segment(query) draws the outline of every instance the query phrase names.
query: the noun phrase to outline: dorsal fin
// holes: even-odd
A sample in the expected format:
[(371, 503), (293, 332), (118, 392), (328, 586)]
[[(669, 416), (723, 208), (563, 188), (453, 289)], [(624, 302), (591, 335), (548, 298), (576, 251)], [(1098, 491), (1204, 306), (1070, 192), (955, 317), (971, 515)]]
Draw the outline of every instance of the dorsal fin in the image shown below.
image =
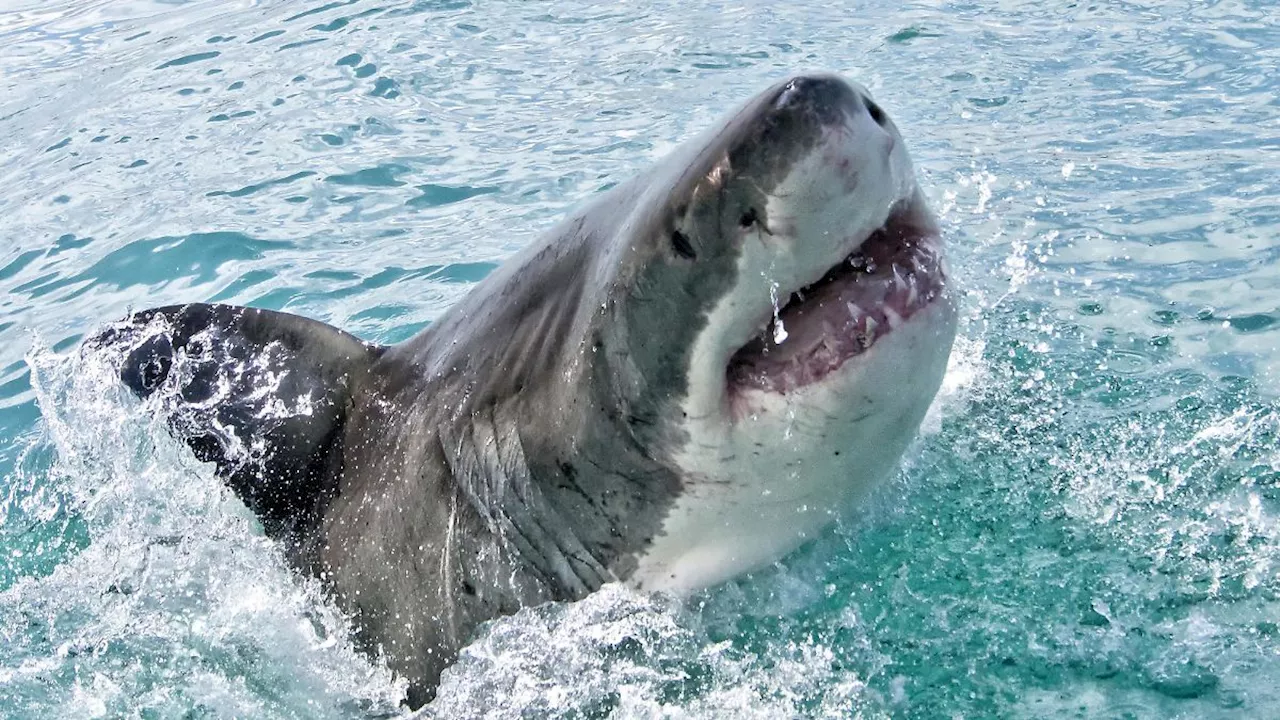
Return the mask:
[(90, 341), (90, 346), (112, 348), (121, 353), (120, 377), (139, 397), (159, 396), (159, 405), (174, 433), (188, 444), (201, 460), (216, 462), (220, 475), (261, 521), (268, 535), (298, 542), (315, 523), (322, 508), (335, 491), (341, 466), (341, 434), (350, 404), (351, 392), (383, 349), (323, 323), (281, 312), (214, 304), (188, 304), (141, 311), (112, 326)]

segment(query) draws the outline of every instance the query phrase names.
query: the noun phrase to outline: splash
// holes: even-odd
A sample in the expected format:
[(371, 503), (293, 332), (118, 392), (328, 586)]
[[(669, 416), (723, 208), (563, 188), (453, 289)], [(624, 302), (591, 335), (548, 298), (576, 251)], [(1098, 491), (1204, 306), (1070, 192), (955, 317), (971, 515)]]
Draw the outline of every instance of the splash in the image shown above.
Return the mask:
[(26, 577), (0, 594), (0, 612), (7, 620), (0, 634), (7, 649), (0, 670), (0, 704), (28, 717), (180, 716), (194, 708), (221, 717), (333, 717), (395, 713), (403, 688), (387, 672), (353, 651), (344, 618), (322, 599), (318, 585), (290, 573), (275, 547), (261, 535), (252, 517), (213, 474), (167, 433), (145, 405), (126, 397), (106, 357), (59, 355), (39, 345), (27, 355), (43, 421), (33, 449), (46, 448), (52, 460), (46, 467), (27, 468), (17, 482), (48, 488), (82, 524), (87, 538), (84, 548), (43, 577)]
[(712, 630), (686, 604), (668, 596), (638, 592), (610, 584), (580, 602), (524, 609), (514, 616), (489, 623), (453, 667), (446, 671), (438, 697), (418, 718), (627, 717), (662, 718), (697, 718), (706, 717), (767, 718), (805, 716), (861, 717), (877, 700), (853, 671), (828, 670), (836, 653), (828, 645), (811, 639), (784, 642), (764, 659), (711, 636)]

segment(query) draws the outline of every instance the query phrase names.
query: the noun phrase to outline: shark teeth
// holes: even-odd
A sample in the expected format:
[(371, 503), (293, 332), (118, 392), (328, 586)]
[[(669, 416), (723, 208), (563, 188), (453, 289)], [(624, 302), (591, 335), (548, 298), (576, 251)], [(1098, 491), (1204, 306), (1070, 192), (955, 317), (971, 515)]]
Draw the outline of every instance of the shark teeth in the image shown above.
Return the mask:
[(896, 225), (892, 220), (861, 243), (857, 251), (843, 259), (816, 283), (789, 293), (787, 305), (773, 310), (773, 316), (761, 333), (736, 352), (730, 360), (727, 371), (731, 384), (782, 392), (812, 383), (838, 368), (846, 361), (871, 349), (877, 342), (907, 324), (915, 314), (941, 296), (945, 283), (937, 234), (917, 228), (909, 219)]

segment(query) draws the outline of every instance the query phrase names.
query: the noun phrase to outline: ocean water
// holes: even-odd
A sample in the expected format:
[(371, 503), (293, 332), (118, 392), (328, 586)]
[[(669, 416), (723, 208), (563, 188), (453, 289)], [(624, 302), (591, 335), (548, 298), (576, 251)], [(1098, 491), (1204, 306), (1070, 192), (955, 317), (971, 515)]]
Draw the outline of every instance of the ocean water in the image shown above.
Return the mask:
[(426, 717), (1280, 718), (1280, 13), (1270, 0), (795, 2), (552, 3), (452, 0), (233, 2), (15, 0), (0, 10), (0, 560), (0, 718), (398, 718), (402, 684), (351, 648), (344, 620), (313, 585), (292, 575), (241, 505), (77, 346), (82, 337), (133, 308), (186, 301), (224, 301), (305, 314), (382, 343), (411, 337), (575, 203), (640, 169), (768, 83), (797, 70), (832, 69), (867, 85), (904, 131), (926, 192), (943, 219), (964, 319), (944, 389), (899, 476), (831, 531), (770, 568), (683, 602), (610, 587), (577, 604), (538, 607), (488, 625), (448, 675)]

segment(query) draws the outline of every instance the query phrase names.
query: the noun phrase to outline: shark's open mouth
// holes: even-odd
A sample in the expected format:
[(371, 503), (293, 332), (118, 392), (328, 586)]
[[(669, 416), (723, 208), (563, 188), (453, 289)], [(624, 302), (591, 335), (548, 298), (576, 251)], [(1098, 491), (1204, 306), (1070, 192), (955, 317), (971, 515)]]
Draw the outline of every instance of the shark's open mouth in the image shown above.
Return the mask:
[(863, 353), (939, 297), (944, 288), (938, 231), (931, 217), (919, 201), (902, 203), (891, 212), (887, 221), (860, 244), (857, 250), (826, 272), (817, 282), (792, 292), (787, 302), (779, 307), (762, 331), (735, 352), (728, 362), (727, 373), (730, 390), (755, 389), (783, 393), (817, 382), (851, 359)]

